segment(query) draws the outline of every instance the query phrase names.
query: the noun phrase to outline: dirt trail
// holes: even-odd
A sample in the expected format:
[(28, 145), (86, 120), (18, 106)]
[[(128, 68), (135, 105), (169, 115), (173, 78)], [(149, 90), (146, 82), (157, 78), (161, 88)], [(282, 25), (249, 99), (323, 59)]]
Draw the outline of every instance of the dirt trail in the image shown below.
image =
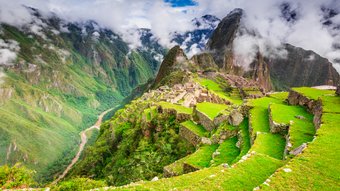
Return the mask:
[(57, 179), (53, 181), (52, 185), (55, 184), (65, 177), (66, 175), (77, 161), (78, 161), (81, 154), (87, 142), (87, 139), (86, 132), (89, 131), (93, 129), (98, 129), (99, 131), (100, 127), (101, 123), (102, 123), (102, 119), (105, 115), (106, 114), (116, 108), (112, 108), (110, 109), (105, 111), (101, 113), (98, 117), (98, 119), (96, 123), (92, 126), (86, 129), (81, 132), (80, 133), (81, 138), (81, 142), (79, 146), (79, 149), (76, 155), (72, 160), (71, 162), (63, 172)]

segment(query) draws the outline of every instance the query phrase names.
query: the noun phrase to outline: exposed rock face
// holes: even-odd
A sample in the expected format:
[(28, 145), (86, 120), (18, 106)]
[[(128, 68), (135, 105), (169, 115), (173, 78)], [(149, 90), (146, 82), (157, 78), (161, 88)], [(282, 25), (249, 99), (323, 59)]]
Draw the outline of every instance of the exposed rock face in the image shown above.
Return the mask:
[(230, 74), (242, 75), (251, 78), (260, 84), (260, 85), (266, 92), (274, 89), (288, 89), (289, 87), (300, 86), (313, 86), (326, 84), (329, 85), (336, 85), (340, 79), (339, 75), (328, 60), (311, 51), (307, 51), (301, 48), (295, 47), (286, 43), (283, 49), (288, 53), (287, 57), (277, 58), (271, 58), (263, 56), (263, 52), (259, 51), (248, 69), (242, 67), (240, 63), (237, 63), (234, 51), (234, 40), (240, 35), (247, 34), (251, 36), (256, 36), (256, 32), (251, 30), (242, 22), (243, 12), (241, 9), (236, 9), (227, 15), (220, 23), (213, 33), (207, 44), (207, 49), (210, 50), (215, 62), (220, 69)]
[(217, 70), (218, 67), (217, 66), (211, 54), (209, 53), (202, 53), (200, 54), (194, 55), (191, 59), (192, 64), (196, 66), (198, 70)]
[(295, 47), (289, 44), (285, 44), (285, 48), (288, 53), (287, 58), (266, 59), (268, 63), (271, 76), (274, 82), (277, 89), (286, 89), (289, 87), (307, 86), (328, 85), (337, 85), (340, 79), (339, 75), (335, 69), (332, 65), (327, 59), (320, 56), (312, 51), (308, 51), (301, 48)]
[(236, 9), (227, 15), (219, 24), (217, 28), (216, 28), (207, 44), (207, 48), (212, 51), (212, 54), (215, 61), (219, 68), (234, 74), (238, 72), (233, 62), (233, 41), (238, 31), (241, 19), (243, 12), (241, 9)]
[(165, 57), (161, 65), (157, 75), (155, 79), (154, 86), (157, 86), (162, 80), (162, 79), (166, 77), (173, 72), (177, 70), (183, 70), (186, 68), (185, 64), (186, 64), (188, 60), (187, 57), (183, 51), (179, 46), (176, 46), (172, 48)]

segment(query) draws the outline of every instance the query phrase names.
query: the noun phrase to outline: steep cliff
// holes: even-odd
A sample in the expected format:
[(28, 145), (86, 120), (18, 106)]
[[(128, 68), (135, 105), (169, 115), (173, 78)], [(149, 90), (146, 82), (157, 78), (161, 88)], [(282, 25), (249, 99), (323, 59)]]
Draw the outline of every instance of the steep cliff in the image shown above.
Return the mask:
[(302, 49), (286, 43), (283, 47), (283, 51), (288, 52), (287, 57), (281, 58), (277, 56), (275, 58), (263, 56), (265, 54), (258, 48), (252, 63), (251, 63), (249, 68), (243, 66), (244, 64), (236, 63), (234, 45), (236, 38), (241, 35), (248, 35), (256, 37), (256, 32), (248, 29), (246, 25), (242, 21), (245, 12), (240, 9), (235, 9), (223, 19), (213, 33), (207, 44), (207, 48), (211, 53), (216, 63), (221, 70), (231, 74), (244, 75), (258, 81), (264, 89), (268, 91), (274, 88), (280, 90), (295, 86), (313, 86), (326, 84), (331, 85), (336, 85), (339, 81), (339, 75), (332, 65), (328, 60), (313, 52)]

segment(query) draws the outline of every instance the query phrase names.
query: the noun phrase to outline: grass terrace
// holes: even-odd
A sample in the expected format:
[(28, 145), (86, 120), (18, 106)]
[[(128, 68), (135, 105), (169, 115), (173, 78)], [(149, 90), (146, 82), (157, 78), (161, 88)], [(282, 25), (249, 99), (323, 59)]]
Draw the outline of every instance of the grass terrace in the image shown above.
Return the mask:
[(302, 87), (300, 88), (291, 88), (295, 91), (311, 99), (316, 100), (319, 98), (321, 98), (323, 107), (323, 112), (330, 113), (340, 113), (340, 99), (336, 96), (335, 95), (335, 91), (333, 90), (321, 90), (313, 88), (306, 87)]
[(217, 150), (220, 154), (216, 156), (213, 160), (214, 161), (212, 165), (215, 166), (225, 163), (232, 164), (234, 160), (238, 157), (240, 153), (240, 149), (236, 146), (236, 144), (238, 140), (236, 136), (226, 140), (221, 144), (219, 146)]
[(251, 125), (253, 129), (252, 136), (256, 136), (256, 132), (268, 132), (270, 131), (269, 124), (269, 117), (268, 108), (269, 104), (274, 103), (284, 103), (280, 100), (275, 98), (266, 97), (261, 98), (249, 100), (247, 104), (253, 107), (250, 111), (250, 118), (249, 118)]
[(340, 138), (340, 130), (339, 126), (340, 122), (340, 114), (324, 113), (322, 117), (322, 124), (320, 128), (317, 132), (317, 137), (313, 142), (309, 144), (306, 150), (301, 154), (295, 157), (277, 172), (271, 179), (270, 186), (262, 185), (264, 190), (339, 190), (340, 186), (340, 170), (339, 161), (340, 159), (339, 154), (340, 146), (339, 142)]
[[(292, 149), (294, 149), (301, 145), (301, 144), (312, 141), (315, 133), (315, 128), (313, 124), (313, 115), (307, 112), (306, 109), (300, 106), (291, 106), (279, 104), (273, 104), (270, 106), (272, 113), (272, 117), (275, 122), (279, 123), (290, 124), (290, 121), (294, 121), (290, 127), (289, 131), (290, 137), (290, 141), (292, 144)], [(296, 116), (299, 116), (303, 118), (301, 119), (297, 118)]]
[(286, 142), (284, 137), (278, 134), (265, 133), (262, 133), (258, 134), (251, 149), (249, 150), (254, 151), (258, 152), (256, 153), (261, 153), (277, 159), (282, 160), (283, 158), (284, 151)]
[(255, 154), (245, 161), (241, 163), (237, 163), (233, 168), (225, 168), (221, 166), (208, 168), (202, 170), (176, 177), (165, 179), (161, 179), (154, 182), (140, 182), (129, 186), (117, 188), (111, 188), (115, 190), (192, 190), (190, 191), (199, 190), (251, 190), (264, 182), (270, 175), (274, 173), (277, 168), (281, 167), (284, 163), (281, 161), (262, 154)]
[(188, 121), (186, 121), (180, 124), (184, 126), (193, 132), (197, 135), (201, 137), (209, 137), (209, 132), (205, 130), (205, 128), (201, 125), (199, 125), (190, 120)]
[(229, 107), (228, 105), (212, 103), (208, 102), (201, 102), (203, 103), (199, 103), (196, 105), (196, 109), (201, 112), (205, 114), (212, 120), (221, 112)]
[(239, 156), (235, 158), (233, 162), (231, 163), (234, 163), (241, 159), (242, 155), (243, 157), (248, 152), (251, 147), (250, 138), (249, 129), (249, 125), (248, 118), (245, 118), (241, 124), (239, 126), (239, 130), (241, 133), (241, 137), (242, 141), (240, 147), (241, 145), (241, 148)]
[(168, 102), (162, 102), (164, 101), (157, 103), (164, 108), (171, 109), (175, 109), (177, 112), (182, 113), (188, 114), (192, 114), (192, 108), (188, 108), (180, 105), (173, 104)]
[(214, 93), (220, 97), (231, 102), (232, 103), (237, 105), (241, 105), (243, 102), (243, 101), (239, 94), (233, 93), (232, 91), (229, 95), (221, 86), (221, 85), (214, 81), (209, 79), (202, 78), (198, 78), (196, 81), (200, 84), (206, 88), (211, 92)]
[(279, 100), (284, 101), (288, 98), (289, 92), (274, 92), (276, 93), (269, 94), (269, 97), (278, 99)]
[(188, 157), (185, 161), (185, 163), (189, 164), (197, 168), (205, 168), (210, 166), (210, 162), (212, 159), (212, 154), (215, 152), (219, 145), (218, 144), (214, 144), (212, 145), (205, 145), (201, 147), (194, 153)]

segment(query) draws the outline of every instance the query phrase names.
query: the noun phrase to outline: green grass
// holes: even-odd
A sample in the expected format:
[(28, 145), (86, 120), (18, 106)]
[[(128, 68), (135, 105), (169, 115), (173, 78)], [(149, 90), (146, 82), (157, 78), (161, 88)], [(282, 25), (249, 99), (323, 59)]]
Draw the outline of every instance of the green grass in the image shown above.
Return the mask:
[(213, 159), (213, 166), (219, 165), (223, 163), (228, 163), (229, 165), (233, 163), (237, 156), (238, 157), (240, 153), (240, 149), (236, 146), (237, 141), (238, 141), (237, 137), (233, 137), (226, 140), (222, 143), (219, 146), (217, 150), (217, 151), (221, 153)]
[(184, 126), (193, 132), (197, 135), (201, 137), (208, 137), (209, 135), (209, 131), (208, 133), (202, 125), (199, 125), (190, 120), (188, 121), (186, 121), (180, 124)]
[[(272, 113), (272, 117), (275, 122), (289, 125), (291, 120), (293, 122), (289, 129), (290, 139), (291, 145), (292, 143), (292, 148), (290, 149), (294, 149), (301, 145), (301, 144), (312, 141), (313, 137), (315, 133), (315, 128), (313, 124), (313, 115), (308, 113), (305, 108), (304, 108), (300, 106), (290, 106), (279, 104), (272, 104), (270, 106)], [(304, 119), (300, 119), (296, 118), (296, 116), (300, 116), (304, 117)]]
[(185, 161), (185, 163), (189, 164), (197, 168), (205, 168), (210, 166), (210, 160), (211, 162), (213, 152), (215, 152), (218, 147), (218, 144), (214, 144), (212, 145), (205, 145), (201, 147), (194, 153), (189, 156)]
[(265, 133), (261, 133), (259, 134), (258, 134), (251, 149), (249, 150), (254, 151), (255, 151), (259, 153), (265, 154), (269, 156), (280, 160), (283, 159), (283, 155), (286, 141), (285, 141), (284, 137), (278, 134)]
[(333, 90), (320, 90), (312, 88), (306, 87), (303, 87), (299, 88), (291, 88), (295, 91), (302, 94), (309, 98), (314, 100), (318, 100), (320, 98), (322, 101), (323, 108), (323, 112), (332, 113), (340, 113), (340, 100), (337, 95), (336, 97), (335, 95), (335, 91)]
[(199, 103), (196, 105), (196, 109), (201, 112), (205, 114), (212, 120), (216, 117), (218, 116), (218, 114), (229, 107), (228, 105), (212, 103), (208, 102), (201, 102), (203, 103)]
[(275, 98), (280, 100), (284, 101), (288, 98), (289, 92), (278, 92), (270, 94), (269, 93), (269, 97)]
[[(339, 126), (340, 122), (340, 114), (323, 113), (322, 120), (323, 123), (318, 131), (316, 140), (309, 144), (306, 150), (301, 154), (294, 158), (271, 178), (270, 187), (263, 185), (264, 190), (340, 190), (340, 177), (339, 154), (340, 146), (339, 142), (340, 138), (340, 130)], [(284, 167), (292, 170), (292, 172), (283, 172)]]
[(232, 95), (227, 93), (222, 89), (221, 85), (214, 81), (209, 79), (201, 78), (196, 79), (196, 81), (203, 86), (213, 93), (214, 93), (220, 97), (231, 102), (232, 103), (237, 105), (241, 105), (243, 102), (243, 101), (239, 94), (234, 94)]
[(248, 118), (245, 118), (242, 123), (241, 123), (239, 127), (239, 131), (241, 132), (242, 144), (240, 145), (241, 147), (240, 154), (234, 159), (233, 163), (236, 162), (241, 159), (241, 157), (245, 155), (248, 152), (251, 147), (250, 139), (249, 128), (249, 124)]
[(331, 94), (335, 94), (335, 91), (333, 90), (321, 90), (313, 88), (307, 87), (300, 87), (298, 88), (292, 88), (292, 90), (302, 94), (306, 96), (311, 99), (316, 100), (320, 97), (324, 96), (322, 95)]
[(175, 109), (177, 112), (182, 113), (188, 114), (192, 114), (192, 108), (188, 108), (183, 106), (174, 104), (167, 102), (162, 101), (162, 102), (157, 103), (164, 108), (171, 109)]
[(262, 98), (249, 100), (247, 104), (253, 107), (250, 111), (250, 115), (249, 119), (252, 127), (253, 129), (252, 136), (256, 136), (256, 132), (268, 132), (270, 131), (269, 124), (269, 118), (268, 107), (270, 103), (284, 103), (280, 100), (275, 98), (265, 97)]
[(171, 178), (161, 180), (154, 182), (140, 182), (126, 187), (118, 188), (112, 188), (112, 190), (182, 190), (251, 190), (265, 181), (270, 175), (274, 173), (276, 169), (280, 167), (284, 164), (283, 162), (261, 154), (255, 154), (245, 161), (237, 164), (231, 168), (225, 168), (221, 166), (208, 168), (188, 174)]

